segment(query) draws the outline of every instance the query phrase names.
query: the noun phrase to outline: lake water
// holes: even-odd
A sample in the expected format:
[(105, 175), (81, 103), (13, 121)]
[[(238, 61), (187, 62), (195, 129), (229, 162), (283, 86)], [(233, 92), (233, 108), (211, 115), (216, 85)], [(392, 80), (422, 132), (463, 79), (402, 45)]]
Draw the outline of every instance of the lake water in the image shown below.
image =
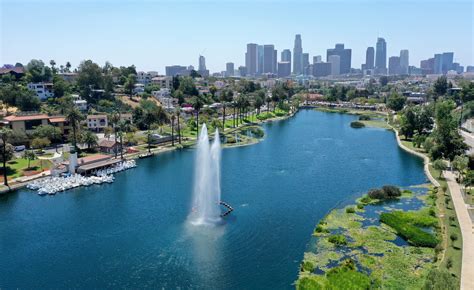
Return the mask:
[(224, 149), (222, 159), (222, 199), (236, 208), (224, 224), (213, 229), (191, 226), (187, 220), (191, 201), (195, 150), (175, 151), (139, 161), (137, 168), (117, 174), (115, 183), (72, 190), (55, 196), (41, 197), (30, 191), (23, 190), (0, 198), (0, 288), (50, 288), (102, 288), (122, 287), (133, 288), (270, 289), (291, 289), (297, 277), (299, 266), (315, 225), (329, 210), (362, 194), (369, 189), (387, 184), (407, 186), (426, 182), (422, 161), (399, 149), (393, 132), (375, 128), (353, 129), (349, 125), (357, 116), (303, 110), (291, 119), (263, 125), (267, 137), (260, 143), (244, 147)]

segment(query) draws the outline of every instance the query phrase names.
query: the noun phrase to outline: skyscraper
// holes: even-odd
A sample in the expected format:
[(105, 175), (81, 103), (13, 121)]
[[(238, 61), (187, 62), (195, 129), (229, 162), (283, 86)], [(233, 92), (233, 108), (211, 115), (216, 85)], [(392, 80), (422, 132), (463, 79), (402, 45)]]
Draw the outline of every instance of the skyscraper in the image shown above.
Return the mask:
[(389, 58), (389, 70), (388, 68), (389, 75), (396, 75), (400, 74), (400, 57), (396, 56), (393, 56)]
[(366, 56), (365, 69), (374, 69), (374, 62), (375, 52), (374, 47), (368, 47), (366, 51)]
[(263, 45), (258, 45), (257, 48), (257, 75), (261, 75), (263, 72), (263, 57), (264, 53), (263, 49)]
[(450, 70), (452, 70), (453, 64), (454, 53), (452, 52), (444, 52), (442, 55), (442, 73), (445, 74)]
[(226, 63), (226, 76), (234, 76), (234, 63), (230, 62)]
[(435, 54), (434, 57), (434, 66), (433, 73), (436, 74), (442, 74), (443, 56), (442, 54)]
[(377, 39), (376, 48), (375, 67), (378, 74), (386, 74), (387, 70), (387, 52), (386, 43), (384, 38), (379, 38)]
[(341, 57), (338, 55), (335, 54), (333, 55), (328, 56), (328, 63), (332, 64), (331, 65), (331, 75), (338, 75), (342, 72), (340, 72), (341, 64)]
[(303, 53), (302, 56), (302, 67), (303, 71), (302, 71), (304, 75), (308, 75), (310, 74), (309, 69), (309, 64), (310, 66), (309, 59), (309, 53)]
[(281, 53), (281, 61), (284, 62), (290, 62), (291, 65), (291, 53), (290, 49), (284, 49)]
[(315, 63), (319, 63), (322, 62), (322, 58), (321, 55), (316, 55), (318, 56), (313, 56), (313, 66)]
[(329, 62), (329, 57), (335, 55), (339, 56), (340, 58), (340, 64), (339, 73), (341, 74), (345, 74), (350, 73), (351, 67), (351, 49), (346, 49), (344, 48), (344, 44), (336, 44), (334, 49), (327, 49), (327, 62)]
[(298, 75), (302, 74), (302, 60), (303, 62), (302, 55), (302, 51), (303, 53), (302, 47), (302, 43), (301, 36), (302, 35), (298, 34), (295, 37), (294, 47), (293, 54), (293, 74)]
[(257, 71), (257, 44), (253, 43), (249, 43), (248, 45), (247, 43), (247, 51), (245, 55), (246, 57), (245, 66), (247, 70), (247, 75), (254, 76), (256, 75)]
[(283, 62), (278, 62), (278, 77), (286, 77), (291, 75), (291, 63), (288, 61), (281, 61)]
[(409, 74), (409, 51), (405, 49), (400, 51), (400, 69), (399, 73), (402, 74), (406, 75)]
[(275, 73), (276, 70), (275, 66), (276, 52), (274, 48), (274, 45), (264, 45), (263, 47), (264, 51), (263, 56), (263, 73)]
[(206, 70), (205, 57), (201, 55), (199, 57), (199, 61), (198, 70), (200, 71), (204, 71)]

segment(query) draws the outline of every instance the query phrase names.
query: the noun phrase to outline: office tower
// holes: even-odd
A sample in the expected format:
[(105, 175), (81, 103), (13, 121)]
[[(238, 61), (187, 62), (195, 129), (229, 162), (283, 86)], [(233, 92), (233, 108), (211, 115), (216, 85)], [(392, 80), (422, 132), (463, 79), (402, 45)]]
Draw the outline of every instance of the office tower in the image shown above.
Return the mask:
[(287, 77), (291, 75), (291, 62), (287, 61), (281, 61), (283, 62), (278, 62), (278, 77)]
[(365, 69), (374, 69), (374, 64), (375, 52), (374, 47), (368, 47), (366, 51), (366, 56)]
[(322, 58), (321, 55), (316, 55), (318, 56), (313, 56), (313, 64), (322, 62)]
[(466, 72), (473, 73), (474, 71), (474, 66), (467, 66), (466, 68)]
[(293, 54), (293, 74), (298, 75), (302, 74), (302, 43), (301, 36), (302, 35), (298, 34), (295, 37), (294, 47)]
[(290, 66), (290, 72), (291, 70), (291, 51), (288, 49), (286, 49), (281, 52), (281, 62), (289, 62)]
[(261, 75), (263, 72), (263, 56), (264, 54), (263, 45), (258, 45), (257, 50), (257, 75)]
[(239, 66), (238, 70), (241, 77), (245, 77), (247, 74), (247, 68), (244, 66)]
[(454, 53), (452, 52), (444, 52), (442, 55), (442, 73), (445, 74), (450, 70), (452, 70), (453, 63), (453, 59)]
[(327, 76), (331, 74), (331, 69), (332, 65), (331, 63), (323, 62), (313, 63), (313, 76), (318, 77), (323, 77)]
[(328, 57), (328, 63), (332, 64), (331, 65), (331, 75), (338, 75), (340, 74), (341, 62), (341, 57), (338, 55), (331, 55), (329, 56)]
[(278, 57), (277, 50), (274, 50), (273, 66), (273, 73), (277, 73), (277, 61), (278, 63), (277, 59)]
[(396, 56), (393, 56), (389, 58), (389, 75), (398, 75), (400, 72), (400, 57)]
[(386, 43), (384, 39), (385, 38), (379, 38), (377, 39), (376, 48), (375, 64), (376, 72), (379, 74), (386, 74), (387, 67), (386, 63), (387, 59), (387, 52)]
[(206, 70), (205, 57), (201, 55), (199, 57), (199, 61), (198, 70), (200, 71), (204, 71)]
[(189, 72), (185, 66), (175, 65), (171, 66), (167, 66), (165, 67), (166, 75), (167, 76), (186, 75), (190, 73)]
[(435, 54), (434, 57), (434, 68), (433, 70), (434, 74), (442, 74), (443, 56), (442, 54)]
[(274, 45), (264, 45), (263, 47), (264, 51), (263, 60), (263, 73), (274, 73), (276, 69), (274, 61), (275, 61), (276, 53), (274, 47)]
[(257, 72), (257, 44), (253, 43), (249, 43), (248, 45), (247, 43), (247, 48), (245, 66), (247, 69), (247, 75), (251, 76), (255, 76)]
[(229, 62), (227, 63), (226, 64), (226, 76), (233, 76), (234, 74), (234, 63), (230, 62)]
[(400, 69), (399, 74), (408, 75), (409, 73), (409, 51), (405, 49), (400, 51), (400, 58), (399, 56), (400, 62)]
[(339, 56), (340, 60), (340, 64), (339, 73), (341, 74), (345, 74), (350, 73), (351, 67), (351, 49), (346, 49), (344, 48), (344, 44), (336, 44), (334, 49), (327, 49), (327, 57), (326, 59), (328, 63), (329, 61), (330, 56), (336, 55)]
[(309, 61), (309, 53), (303, 53), (302, 56), (302, 65), (303, 73), (304, 75), (308, 75), (311, 73), (308, 70), (310, 64)]

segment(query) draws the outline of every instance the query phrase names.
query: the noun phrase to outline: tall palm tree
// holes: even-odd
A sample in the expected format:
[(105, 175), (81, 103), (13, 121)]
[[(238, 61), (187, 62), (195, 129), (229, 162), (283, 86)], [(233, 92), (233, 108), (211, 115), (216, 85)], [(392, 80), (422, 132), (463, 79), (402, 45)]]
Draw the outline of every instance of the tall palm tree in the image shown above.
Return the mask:
[(78, 151), (77, 142), (77, 131), (81, 121), (85, 119), (84, 118), (83, 114), (79, 111), (79, 109), (75, 107), (70, 107), (66, 113), (66, 117), (68, 121), (72, 127), (73, 131), (73, 143), (74, 151), (76, 152)]
[(233, 101), (232, 100), (233, 96), (233, 92), (230, 90), (226, 90), (228, 91), (223, 91), (220, 96), (220, 100), (223, 106), (223, 117), (222, 115), (223, 120), (222, 121), (223, 125), (222, 126), (223, 130), (225, 130), (225, 124), (226, 112), (226, 108), (227, 102)]
[(204, 104), (204, 100), (203, 100), (202, 96), (198, 95), (193, 98), (193, 107), (196, 113), (196, 119), (197, 137), (199, 134), (199, 112), (201, 108), (202, 108)]
[(172, 142), (172, 146), (174, 146), (174, 122), (176, 118), (177, 117), (173, 114), (172, 113), (170, 117), (171, 123), (171, 132)]
[[(115, 146), (117, 146), (118, 122), (119, 124), (120, 118), (120, 112), (116, 111), (111, 115), (110, 121), (113, 127), (114, 133), (114, 138)], [(114, 151), (115, 155), (115, 158), (117, 158), (117, 154), (118, 154), (116, 147)]]
[(12, 133), (11, 129), (7, 128), (1, 128), (0, 131), (0, 138), (2, 141), (2, 153), (3, 171), (4, 181), (4, 185), (8, 187), (7, 173), (7, 169), (6, 164), (8, 158), (7, 147), (7, 141), (10, 136)]
[(120, 140), (120, 151), (121, 159), (123, 159), (123, 139), (124, 133), (129, 132), (131, 128), (130, 129), (130, 125), (129, 121), (124, 120), (120, 120), (118, 123), (119, 132), (118, 132)]
[(180, 122), (180, 108), (179, 105), (176, 109), (175, 113), (177, 120), (177, 125), (178, 141), (180, 145), (181, 143), (181, 139)]

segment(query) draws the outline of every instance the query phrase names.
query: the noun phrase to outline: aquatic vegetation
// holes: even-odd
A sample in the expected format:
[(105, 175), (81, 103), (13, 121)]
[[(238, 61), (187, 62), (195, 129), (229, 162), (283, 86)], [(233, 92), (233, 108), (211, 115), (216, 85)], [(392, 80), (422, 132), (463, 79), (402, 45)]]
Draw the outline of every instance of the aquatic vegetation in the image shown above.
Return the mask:
[[(394, 229), (397, 233), (399, 235), (405, 239), (411, 244), (417, 246), (426, 247), (430, 247), (434, 248), (439, 242), (437, 238), (432, 234), (422, 230), (418, 226), (425, 226), (432, 225), (431, 219), (435, 219), (429, 215), (425, 217), (418, 214), (398, 211), (389, 213), (382, 213), (380, 216), (380, 220)], [(433, 221), (436, 223), (436, 220)]]
[(361, 128), (365, 127), (365, 124), (363, 122), (357, 121), (352, 121), (350, 124), (351, 127), (354, 128)]
[(340, 234), (336, 235), (333, 235), (329, 236), (328, 241), (336, 245), (337, 246), (345, 245), (347, 244), (347, 240), (345, 236)]

